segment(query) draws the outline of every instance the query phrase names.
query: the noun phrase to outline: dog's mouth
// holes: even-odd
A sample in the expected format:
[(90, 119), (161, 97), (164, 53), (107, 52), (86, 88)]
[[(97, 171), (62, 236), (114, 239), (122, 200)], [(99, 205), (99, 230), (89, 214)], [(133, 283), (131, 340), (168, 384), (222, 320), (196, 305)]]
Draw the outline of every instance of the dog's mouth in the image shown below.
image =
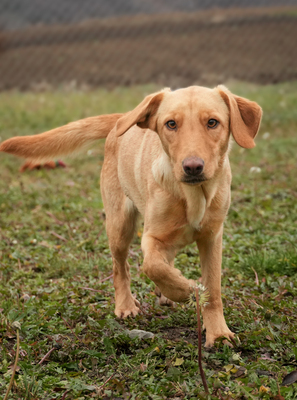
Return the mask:
[(206, 181), (207, 180), (204, 174), (202, 174), (198, 176), (192, 176), (184, 175), (181, 181), (183, 183), (190, 185), (197, 185), (202, 183)]

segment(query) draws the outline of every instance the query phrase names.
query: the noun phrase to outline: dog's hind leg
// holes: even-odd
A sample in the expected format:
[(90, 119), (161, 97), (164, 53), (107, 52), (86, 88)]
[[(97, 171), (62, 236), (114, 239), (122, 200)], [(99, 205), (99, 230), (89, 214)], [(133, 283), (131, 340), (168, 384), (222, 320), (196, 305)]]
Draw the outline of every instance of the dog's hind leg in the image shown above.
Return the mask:
[(105, 157), (102, 169), (100, 186), (103, 200), (106, 217), (106, 230), (113, 262), (113, 276), (115, 292), (115, 313), (117, 317), (124, 318), (130, 316), (136, 316), (139, 312), (139, 303), (132, 295), (130, 287), (130, 268), (127, 259), (130, 244), (135, 233), (138, 211), (134, 204), (124, 193), (118, 178), (118, 170), (114, 155), (116, 151), (112, 146), (106, 143), (105, 150)]
[(106, 217), (106, 229), (109, 240), (109, 244), (113, 261), (113, 276), (115, 292), (115, 313), (118, 317), (123, 318), (130, 316), (136, 316), (139, 312), (139, 303), (132, 295), (130, 287), (130, 267), (127, 261), (129, 247), (134, 235), (138, 212), (131, 201), (123, 193), (119, 192), (117, 198), (112, 202), (107, 202), (105, 207)]

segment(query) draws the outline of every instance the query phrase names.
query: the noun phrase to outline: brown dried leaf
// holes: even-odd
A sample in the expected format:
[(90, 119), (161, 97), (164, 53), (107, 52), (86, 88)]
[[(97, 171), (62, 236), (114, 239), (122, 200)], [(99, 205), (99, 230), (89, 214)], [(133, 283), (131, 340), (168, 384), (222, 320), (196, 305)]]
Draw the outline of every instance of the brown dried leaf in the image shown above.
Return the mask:
[(236, 372), (235, 372), (233, 376), (236, 378), (247, 374), (247, 369), (245, 367), (241, 366), (240, 366)]

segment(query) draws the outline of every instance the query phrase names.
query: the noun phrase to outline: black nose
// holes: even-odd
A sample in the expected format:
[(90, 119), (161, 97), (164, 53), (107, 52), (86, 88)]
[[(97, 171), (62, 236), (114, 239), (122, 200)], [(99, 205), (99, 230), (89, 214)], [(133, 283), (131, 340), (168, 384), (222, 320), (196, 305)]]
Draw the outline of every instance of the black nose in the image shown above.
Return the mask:
[(189, 157), (185, 159), (184, 159), (182, 163), (183, 169), (186, 175), (191, 176), (199, 176), (203, 171), (204, 166), (204, 162), (201, 158), (197, 157)]

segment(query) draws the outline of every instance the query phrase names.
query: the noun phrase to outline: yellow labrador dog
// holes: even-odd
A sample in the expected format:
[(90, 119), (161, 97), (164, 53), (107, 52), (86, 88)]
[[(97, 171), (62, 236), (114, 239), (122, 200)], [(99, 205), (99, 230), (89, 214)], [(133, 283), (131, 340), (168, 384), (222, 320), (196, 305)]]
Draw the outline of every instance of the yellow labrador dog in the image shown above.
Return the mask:
[(215, 340), (222, 336), (232, 339), (234, 335), (228, 328), (224, 318), (221, 296), (221, 270), (223, 225), (230, 203), (230, 192), (231, 174), (228, 156), (231, 133), (237, 143), (244, 148), (253, 148), (263, 112), (258, 104), (233, 94), (222, 85), (212, 89), (195, 86), (174, 91), (166, 90), (149, 95), (133, 110), (125, 114), (112, 114), (84, 119), (36, 136), (15, 137), (1, 143), (0, 150), (33, 160), (44, 160), (79, 150), (84, 145), (106, 137), (105, 154), (101, 177), (101, 188), (106, 214), (106, 226), (113, 263), (115, 295), (115, 314), (119, 317), (136, 316), (139, 311), (139, 303), (131, 294), (129, 267), (127, 260), (128, 249), (134, 234), (136, 222), (139, 212), (144, 218), (144, 231), (141, 244), (144, 255), (143, 269), (146, 275), (155, 282), (162, 303), (187, 301), (195, 283), (187, 279), (174, 266), (174, 256), (183, 246), (196, 242), (199, 248), (202, 270), (202, 283), (210, 291), (209, 303), (203, 310), (203, 318), (206, 331), (206, 346), (212, 346)]

